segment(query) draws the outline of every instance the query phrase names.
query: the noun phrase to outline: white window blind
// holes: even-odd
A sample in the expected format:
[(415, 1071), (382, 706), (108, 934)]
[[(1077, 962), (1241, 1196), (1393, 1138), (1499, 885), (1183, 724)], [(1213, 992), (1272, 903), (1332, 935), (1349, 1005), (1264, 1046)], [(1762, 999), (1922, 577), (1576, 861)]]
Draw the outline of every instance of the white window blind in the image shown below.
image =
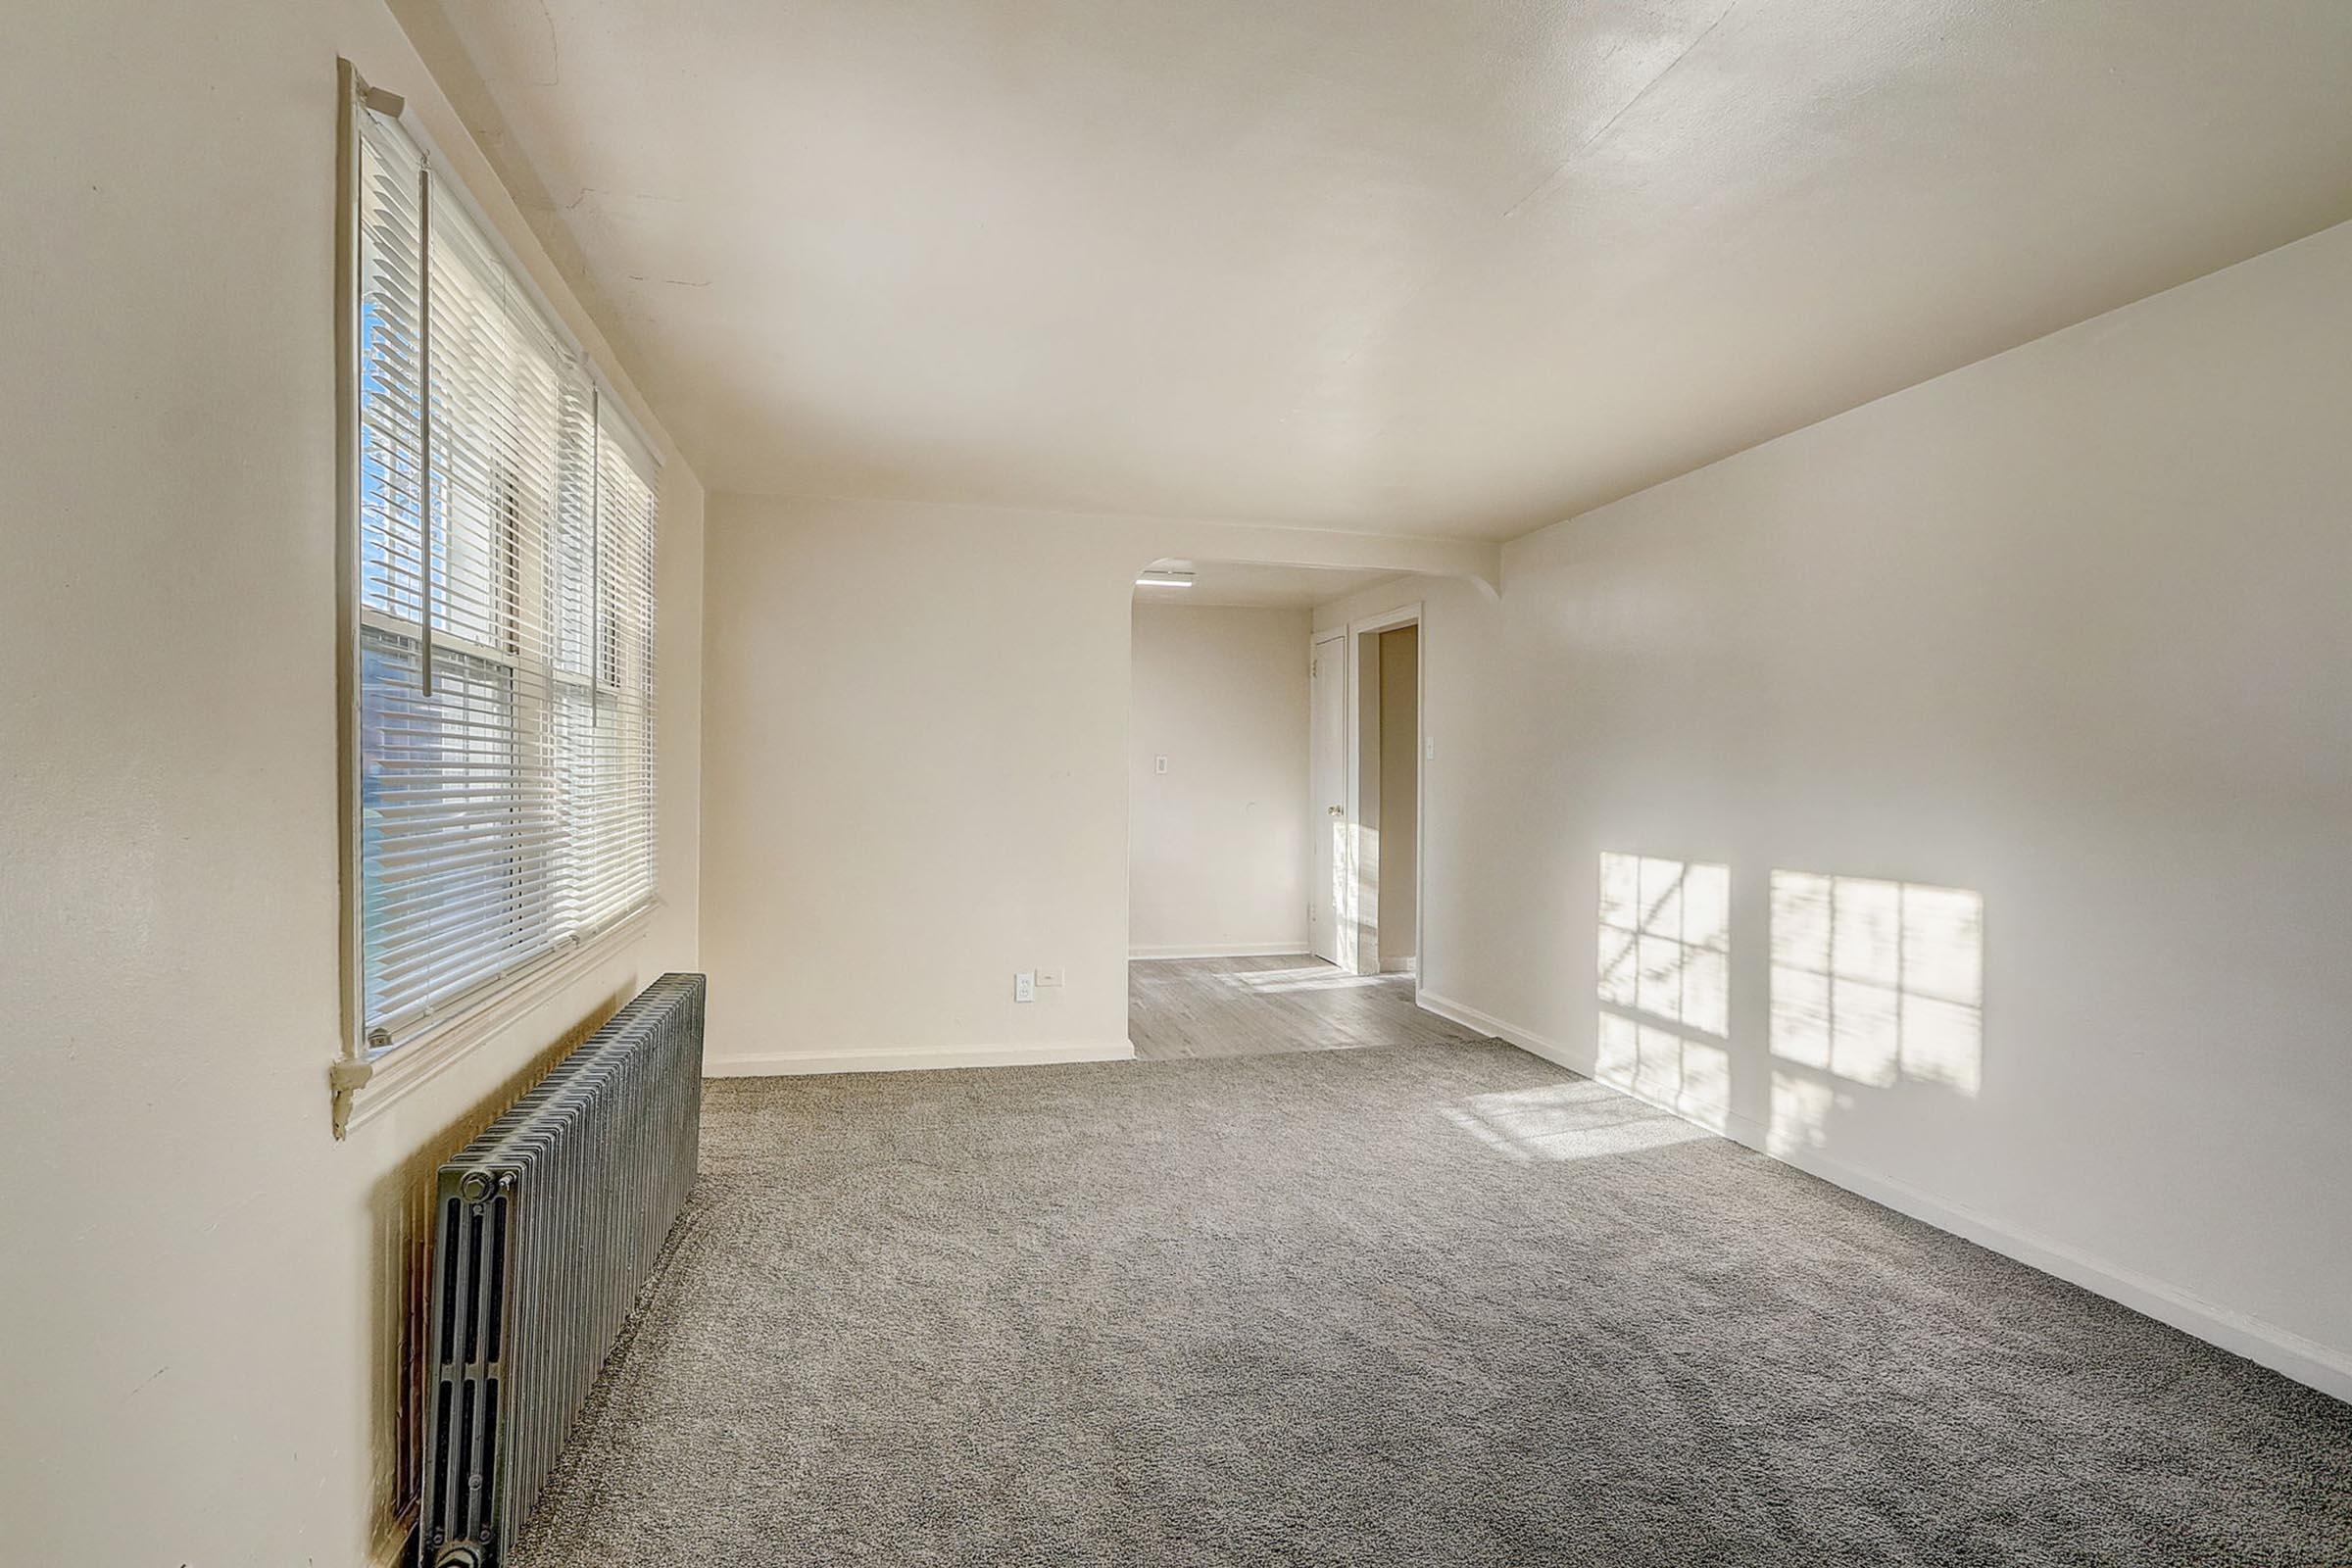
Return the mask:
[(649, 905), (655, 891), (654, 735), (656, 507), (650, 459), (607, 410), (584, 368), (447, 182), (397, 122), (359, 110), (356, 680), (361, 1024), (371, 1052), (407, 1044), (525, 968)]

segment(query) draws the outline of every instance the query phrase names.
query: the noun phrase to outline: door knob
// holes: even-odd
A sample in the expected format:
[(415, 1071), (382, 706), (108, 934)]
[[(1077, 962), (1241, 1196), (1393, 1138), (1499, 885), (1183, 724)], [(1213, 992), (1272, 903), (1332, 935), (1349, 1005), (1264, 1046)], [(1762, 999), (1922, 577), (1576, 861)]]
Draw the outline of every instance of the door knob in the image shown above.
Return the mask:
[(1345, 815), (1344, 808), (1338, 805), (1334, 805), (1327, 808), (1328, 814), (1335, 817), (1341, 817)]

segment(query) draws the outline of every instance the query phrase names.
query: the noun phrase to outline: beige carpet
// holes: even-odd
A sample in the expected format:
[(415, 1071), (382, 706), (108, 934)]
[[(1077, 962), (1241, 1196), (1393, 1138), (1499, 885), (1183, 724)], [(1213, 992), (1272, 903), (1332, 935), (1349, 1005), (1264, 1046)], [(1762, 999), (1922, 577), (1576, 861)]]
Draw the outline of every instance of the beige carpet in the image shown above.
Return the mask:
[(2352, 1561), (2352, 1409), (2035, 1272), (1876, 1207), (1502, 1046), (1478, 1043), (1228, 1059), (712, 1083), (700, 1191), (524, 1544), (526, 1568), (662, 1564), (1108, 1565), (2307, 1564)]

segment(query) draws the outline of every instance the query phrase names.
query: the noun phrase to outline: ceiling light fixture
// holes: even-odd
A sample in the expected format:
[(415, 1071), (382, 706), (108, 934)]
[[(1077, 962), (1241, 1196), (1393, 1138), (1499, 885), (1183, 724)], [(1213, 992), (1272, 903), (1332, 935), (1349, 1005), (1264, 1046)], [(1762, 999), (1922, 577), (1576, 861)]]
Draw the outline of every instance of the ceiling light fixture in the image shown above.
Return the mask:
[(1194, 573), (1152, 569), (1144, 572), (1136, 580), (1137, 586), (1170, 588), (1191, 588), (1194, 584)]

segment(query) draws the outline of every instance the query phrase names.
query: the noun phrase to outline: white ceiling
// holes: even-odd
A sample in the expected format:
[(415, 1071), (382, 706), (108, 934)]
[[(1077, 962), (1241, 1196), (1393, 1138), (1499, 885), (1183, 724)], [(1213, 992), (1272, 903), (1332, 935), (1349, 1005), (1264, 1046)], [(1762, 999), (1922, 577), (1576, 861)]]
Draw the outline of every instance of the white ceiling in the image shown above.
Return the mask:
[(1194, 573), (1194, 583), (1189, 589), (1137, 584), (1134, 597), (1138, 604), (1182, 606), (1302, 609), (1318, 606), (1398, 579), (1402, 574), (1382, 568), (1360, 569), (1237, 563), (1171, 561), (1160, 565)]
[(2352, 2), (2335, 0), (393, 0), (480, 77), (461, 91), (511, 185), (541, 217), (650, 397), (713, 490), (992, 503), (1256, 520), (1423, 535), (1509, 536), (2352, 217)]

